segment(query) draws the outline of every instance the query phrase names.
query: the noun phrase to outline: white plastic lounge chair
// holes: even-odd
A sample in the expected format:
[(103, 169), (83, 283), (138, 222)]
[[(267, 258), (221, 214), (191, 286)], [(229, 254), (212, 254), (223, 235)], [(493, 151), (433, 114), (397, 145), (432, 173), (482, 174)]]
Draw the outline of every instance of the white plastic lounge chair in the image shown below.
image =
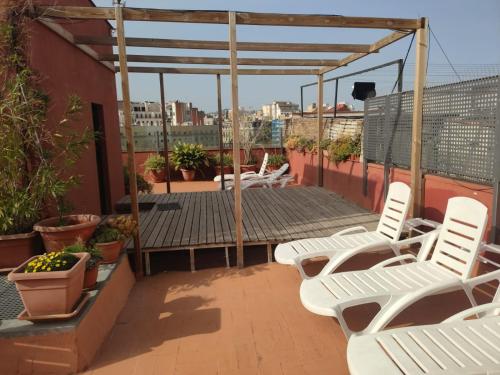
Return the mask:
[[(451, 317), (440, 324), (393, 329), (373, 334), (351, 337), (348, 344), (347, 355), (349, 370), (352, 375), (376, 375), (380, 374), (389, 375), (398, 374), (425, 375), (458, 374), (500, 374), (500, 287), (492, 302), (466, 310)], [(464, 320), (475, 315), (479, 315), (479, 319), (469, 320)]]
[[(265, 175), (268, 161), (268, 153), (266, 152), (263, 159), (259, 172), (257, 173), (253, 171), (245, 172), (240, 174), (240, 179), (243, 180), (259, 177), (263, 177)], [(224, 174), (224, 180), (226, 181), (230, 181), (234, 180), (234, 174)], [(219, 175), (214, 178), (214, 181), (219, 182), (221, 182), (221, 175)]]
[[(411, 188), (405, 184), (400, 182), (395, 182), (390, 185), (385, 205), (377, 227), (375, 231), (368, 231), (365, 227), (359, 226), (346, 229), (336, 233), (329, 237), (304, 239), (280, 244), (275, 248), (275, 258), (278, 263), (291, 265), (295, 265), (304, 279), (309, 279), (302, 267), (302, 262), (318, 257), (328, 257), (329, 261), (317, 276), (327, 275), (333, 272), (343, 263), (355, 255), (364, 252), (372, 252), (391, 249), (396, 256), (400, 256), (400, 249), (404, 246), (415, 243), (420, 243), (424, 246), (423, 241), (436, 241), (432, 234), (428, 234), (401, 241), (400, 236), (404, 226), (411, 199)], [(419, 219), (414, 219), (407, 222), (407, 226), (415, 226), (432, 223)]]
[[(241, 189), (246, 189), (250, 187), (255, 187), (260, 186), (268, 188), (272, 188), (273, 186), (278, 184), (282, 188), (286, 186), (294, 177), (288, 175), (284, 175), (290, 165), (286, 162), (282, 167), (277, 170), (270, 173), (261, 177), (257, 177), (241, 181)], [(231, 190), (234, 186), (234, 181), (228, 181), (227, 188)]]
[[(444, 221), (441, 227), (436, 245), (430, 260), (426, 260), (431, 250), (430, 246), (420, 250), (418, 257), (408, 254), (386, 260), (367, 270), (338, 273), (301, 281), (300, 296), (302, 303), (309, 311), (321, 315), (336, 317), (348, 337), (353, 333), (348, 327), (343, 316), (343, 311), (349, 307), (373, 303), (379, 304), (381, 308), (370, 324), (361, 332), (366, 333), (376, 332), (383, 328), (406, 307), (427, 296), (459, 290), (464, 290), (472, 305), (476, 304), (470, 288), (467, 283), (478, 255), (487, 220), (487, 207), (472, 198), (456, 197), (449, 199)], [(414, 261), (412, 263), (388, 266), (401, 261)]]

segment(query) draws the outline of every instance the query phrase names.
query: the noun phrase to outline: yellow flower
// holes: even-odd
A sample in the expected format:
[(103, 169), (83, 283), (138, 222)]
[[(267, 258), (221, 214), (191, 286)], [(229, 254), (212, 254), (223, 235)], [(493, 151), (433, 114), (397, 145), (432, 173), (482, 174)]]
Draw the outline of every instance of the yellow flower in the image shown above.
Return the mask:
[(47, 267), (47, 271), (51, 271), (51, 267)]

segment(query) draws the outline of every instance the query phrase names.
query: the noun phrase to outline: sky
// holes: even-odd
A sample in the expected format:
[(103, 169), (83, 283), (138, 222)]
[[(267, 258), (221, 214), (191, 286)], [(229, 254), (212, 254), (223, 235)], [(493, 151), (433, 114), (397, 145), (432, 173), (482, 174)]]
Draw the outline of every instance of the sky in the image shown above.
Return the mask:
[[(500, 0), (342, 0), (254, 0), (250, 1), (194, 0), (173, 1), (155, 0), (126, 0), (126, 6), (168, 9), (200, 9), (279, 13), (328, 14), (350, 16), (411, 18), (428, 17), (431, 29), (436, 37), (430, 36), (430, 41), (427, 82), (428, 86), (491, 75), (500, 73)], [(262, 26), (237, 26), (237, 41), (315, 43), (372, 43), (390, 33), (390, 30), (373, 30)], [(300, 103), (300, 86), (317, 80), (315, 76), (239, 76), (239, 106), (256, 109), (275, 100), (288, 100)], [(227, 25), (214, 25), (128, 21), (125, 26), (127, 36), (178, 39), (213, 40), (228, 40), (228, 29)], [(216, 80), (214, 76), (194, 75), (165, 75), (166, 100), (191, 101), (193, 105), (209, 112), (216, 110)], [(353, 81), (375, 81), (378, 95), (390, 93), (397, 77), (396, 67), (392, 66), (352, 78), (341, 80), (339, 84), (338, 100), (354, 104), (356, 109), (362, 109), (363, 103), (352, 99), (351, 94)], [(347, 66), (326, 74), (325, 79), (353, 72), (404, 57), (410, 46), (411, 35), (383, 49), (377, 54), (372, 54)], [(159, 101), (159, 89), (158, 74), (130, 74), (131, 100), (144, 100)], [(151, 54), (160, 55), (229, 57), (229, 51), (184, 50), (140, 48), (127, 47), (127, 54)], [(309, 58), (324, 58), (335, 59), (345, 57), (347, 54), (329, 53), (305, 53), (249, 52), (238, 52), (238, 57)], [(415, 66), (414, 41), (405, 66), (404, 90), (411, 90)], [(230, 108), (230, 77), (222, 76), (222, 99), (224, 108)], [(304, 88), (304, 106), (316, 101), (316, 87)], [(334, 81), (324, 86), (325, 103), (333, 103)], [(93, 0), (99, 6), (111, 6), (113, 0)], [(438, 42), (445, 51), (457, 74), (453, 70), (439, 47)], [(130, 63), (131, 65), (175, 66), (170, 64), (156, 64)], [(117, 74), (118, 95), (121, 99), (119, 74)], [(202, 65), (183, 65), (183, 67), (205, 67)]]

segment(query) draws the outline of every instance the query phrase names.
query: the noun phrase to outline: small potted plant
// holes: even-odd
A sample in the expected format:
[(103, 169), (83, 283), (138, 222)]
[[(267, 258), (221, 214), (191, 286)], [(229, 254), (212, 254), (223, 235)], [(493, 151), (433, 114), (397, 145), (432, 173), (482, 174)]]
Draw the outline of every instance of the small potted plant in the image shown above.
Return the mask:
[(102, 254), (100, 250), (94, 246), (87, 246), (82, 242), (80, 241), (64, 248), (63, 251), (64, 252), (72, 254), (79, 253), (88, 253), (90, 256), (86, 263), (84, 278), (84, 282), (83, 289), (91, 289), (95, 286), (97, 282), (98, 272), (99, 266), (103, 259)]
[(281, 154), (271, 154), (268, 159), (267, 168), (270, 171), (274, 171), (280, 168), (287, 161), (285, 156)]
[(8, 280), (16, 282), (16, 287), (20, 295), (28, 315), (32, 317), (37, 316), (64, 314), (70, 313), (81, 295), (83, 288), (85, 265), (90, 256), (88, 253), (79, 253), (71, 254), (63, 252), (51, 252), (31, 258), (16, 268), (8, 276)]
[(98, 227), (90, 243), (96, 246), (101, 251), (102, 259), (102, 263), (112, 263), (117, 261), (124, 244), (125, 240), (133, 235), (137, 229), (137, 224), (130, 215), (121, 215), (114, 218), (110, 218), (107, 222)]
[[(231, 155), (229, 154), (224, 153), (223, 155), (222, 162), (224, 173), (225, 174), (229, 174), (233, 173), (233, 159)], [(220, 158), (220, 154), (217, 154), (214, 159), (215, 169), (217, 175), (221, 175)]]
[(166, 162), (165, 157), (159, 154), (150, 154), (144, 164), (145, 171), (151, 175), (153, 182), (160, 183), (165, 181), (165, 170)]
[(184, 181), (194, 181), (196, 170), (198, 170), (204, 165), (208, 167), (209, 165), (207, 155), (203, 149), (202, 145), (183, 143), (182, 142), (175, 145), (172, 152), (172, 161), (176, 170), (181, 170)]

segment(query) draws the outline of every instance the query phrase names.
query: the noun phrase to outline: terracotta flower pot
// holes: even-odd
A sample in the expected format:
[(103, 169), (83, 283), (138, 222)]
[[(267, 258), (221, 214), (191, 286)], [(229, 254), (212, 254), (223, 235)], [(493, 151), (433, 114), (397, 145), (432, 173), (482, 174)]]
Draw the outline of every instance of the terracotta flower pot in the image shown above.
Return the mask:
[(182, 175), (184, 180), (187, 181), (192, 181), (195, 179), (195, 175), (196, 171), (195, 170), (191, 170), (181, 169)]
[(83, 288), (86, 289), (92, 289), (96, 285), (97, 281), (99, 266), (99, 262), (96, 266), (90, 269), (86, 269), (84, 275), (84, 281)]
[(86, 263), (90, 255), (87, 253), (74, 253), (80, 259), (71, 269), (64, 271), (43, 272), (31, 273), (23, 273), (27, 264), (36, 257), (31, 258), (16, 268), (8, 275), (8, 279), (15, 282), (18, 291), (29, 316), (36, 316), (62, 314), (70, 313), (81, 295), (83, 288), (84, 275)]
[[(223, 166), (224, 174), (232, 174), (233, 172), (233, 170), (231, 166)], [(217, 175), (221, 175), (221, 170), (220, 166), (215, 166), (215, 170)]]
[(252, 165), (241, 165), (240, 167), (241, 173), (250, 172), (256, 172), (256, 165), (254, 164)]
[(45, 248), (47, 252), (59, 251), (66, 246), (74, 244), (79, 238), (84, 242), (90, 239), (100, 221), (100, 217), (95, 215), (69, 215), (63, 217), (67, 224), (63, 226), (57, 226), (59, 219), (58, 217), (54, 217), (43, 220), (34, 225), (34, 230), (40, 232)]
[(163, 169), (161, 170), (151, 170), (150, 173), (151, 178), (153, 183), (160, 183), (165, 181), (165, 175), (166, 177), (165, 170)]
[(267, 165), (266, 169), (271, 172), (274, 171), (278, 170), (281, 167), (279, 166), (271, 165)]
[(0, 235), (0, 269), (5, 268), (15, 268), (28, 259), (34, 256), (37, 244), (41, 245), (39, 242), (38, 232), (34, 232), (20, 234), (8, 235)]
[(123, 241), (115, 241), (104, 243), (97, 243), (95, 244), (98, 249), (101, 250), (101, 254), (103, 258), (102, 263), (106, 264), (113, 263), (117, 261), (121, 251), (123, 247)]

